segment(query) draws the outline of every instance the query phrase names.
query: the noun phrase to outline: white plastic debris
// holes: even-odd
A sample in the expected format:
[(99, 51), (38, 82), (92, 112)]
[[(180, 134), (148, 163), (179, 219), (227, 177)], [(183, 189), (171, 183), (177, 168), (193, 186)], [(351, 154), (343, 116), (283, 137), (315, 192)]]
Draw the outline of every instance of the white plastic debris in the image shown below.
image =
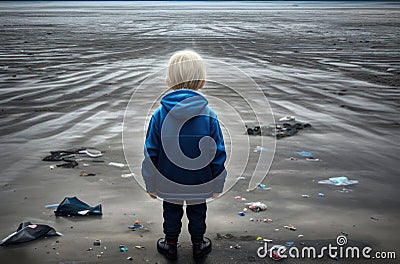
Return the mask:
[(109, 161), (108, 165), (122, 168), (123, 167), (126, 165), (122, 163), (110, 162)]
[(358, 184), (360, 182), (357, 180), (349, 180), (346, 176), (343, 176), (339, 177), (330, 178), (327, 180), (322, 180), (317, 182), (320, 184), (326, 184), (340, 186), (345, 186), (354, 184)]

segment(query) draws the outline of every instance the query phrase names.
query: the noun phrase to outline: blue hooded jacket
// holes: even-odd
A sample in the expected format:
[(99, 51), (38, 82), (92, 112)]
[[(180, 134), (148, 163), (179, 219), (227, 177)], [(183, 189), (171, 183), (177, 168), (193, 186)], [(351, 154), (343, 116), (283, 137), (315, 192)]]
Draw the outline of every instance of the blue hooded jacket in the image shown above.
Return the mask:
[[(161, 101), (161, 105), (154, 113), (149, 124), (144, 147), (144, 159), (142, 165), (142, 173), (146, 186), (147, 192), (152, 192), (163, 198), (168, 197), (176, 198), (181, 193), (193, 193), (187, 200), (198, 195), (202, 198), (208, 198), (214, 193), (222, 193), (226, 175), (225, 166), (226, 154), (222, 132), (216, 114), (209, 108), (207, 99), (196, 91), (185, 89), (179, 89), (166, 94)], [(199, 190), (197, 186), (204, 186)]]

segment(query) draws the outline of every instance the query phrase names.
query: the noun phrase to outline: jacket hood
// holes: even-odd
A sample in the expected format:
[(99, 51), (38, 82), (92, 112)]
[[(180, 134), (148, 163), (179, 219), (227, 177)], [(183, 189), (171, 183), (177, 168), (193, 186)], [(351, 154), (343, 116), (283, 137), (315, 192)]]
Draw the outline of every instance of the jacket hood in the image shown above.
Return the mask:
[(207, 99), (201, 94), (195, 91), (187, 89), (180, 89), (169, 93), (164, 96), (161, 101), (161, 105), (169, 112), (170, 112), (173, 117), (177, 119), (186, 119), (195, 116), (199, 115), (208, 104)]

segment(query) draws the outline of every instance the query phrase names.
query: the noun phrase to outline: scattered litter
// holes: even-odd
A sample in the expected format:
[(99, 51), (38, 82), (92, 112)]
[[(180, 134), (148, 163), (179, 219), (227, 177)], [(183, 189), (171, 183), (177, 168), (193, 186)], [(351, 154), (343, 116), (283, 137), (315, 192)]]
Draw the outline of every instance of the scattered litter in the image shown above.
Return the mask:
[(354, 184), (358, 184), (360, 182), (357, 180), (349, 180), (346, 176), (342, 176), (340, 177), (336, 177), (330, 178), (327, 180), (322, 180), (317, 182), (320, 184), (327, 184), (339, 186), (346, 186)]
[(249, 221), (254, 221), (254, 219), (252, 218), (250, 218)]
[(290, 157), (289, 160), (296, 160), (294, 161), (298, 160), (298, 159), (294, 157)]
[(313, 157), (309, 157), (305, 159), (307, 160), (305, 161), (317, 162), (321, 159)]
[(92, 251), (93, 249), (94, 248), (89, 248), (85, 251)]
[(263, 221), (269, 223), (273, 222), (273, 220), (268, 218), (269, 219), (263, 219)]
[(314, 154), (312, 152), (306, 151), (299, 151), (301, 152), (297, 152), (297, 154), (303, 157), (312, 158), (314, 157)]
[(54, 211), (56, 216), (71, 216), (76, 215), (74, 216), (85, 215), (102, 215), (102, 208), (101, 204), (92, 207), (80, 200), (75, 196), (73, 197), (65, 197), (64, 199), (59, 205), (56, 210), (57, 211)]
[(371, 217), (370, 216), (371, 220), (379, 221), (379, 219), (375, 217)]
[(44, 236), (62, 236), (62, 234), (58, 232), (53, 228), (47, 225), (41, 224), (33, 224), (30, 222), (22, 222), (19, 226), (16, 231), (5, 238), (0, 242), (0, 246), (4, 246), (14, 244), (26, 242), (34, 240)]
[(245, 216), (245, 213), (243, 212), (238, 212), (238, 215), (241, 216)]
[(130, 173), (128, 174), (122, 174), (121, 177), (124, 178), (129, 178), (134, 176), (134, 173)]
[(319, 193), (317, 194), (321, 197), (325, 197), (325, 194), (323, 193)]
[(307, 194), (302, 194), (304, 195), (300, 195), (304, 198), (309, 198), (311, 196)]
[(269, 251), (268, 249), (267, 255), (274, 260), (280, 260), (284, 257), (281, 257), (281, 254), (285, 252), (287, 252), (287, 248), (285, 246), (279, 245), (274, 245)]
[(238, 244), (237, 244), (233, 246), (230, 246), (230, 249), (236, 248), (234, 249), (239, 249), (242, 247)]
[(352, 190), (351, 189), (343, 188), (340, 190), (336, 190), (337, 192), (346, 193), (352, 192)]
[(268, 190), (272, 189), (269, 187), (267, 188), (265, 184), (261, 184), (261, 183), (257, 186), (262, 189)]
[(102, 152), (101, 151), (94, 148), (76, 148), (78, 149), (60, 150), (54, 151), (50, 151), (50, 155), (47, 156), (42, 159), (44, 161), (62, 161), (66, 159), (67, 158), (71, 158), (75, 156), (75, 155), (84, 154), (90, 157), (95, 158), (102, 156)]
[(258, 152), (256, 153), (261, 152), (266, 150), (266, 148), (260, 146), (256, 146), (256, 149), (255, 147), (254, 152)]
[(83, 166), (86, 167), (91, 166), (89, 164), (85, 163), (83, 163)]
[(138, 249), (142, 249), (146, 247), (140, 245), (136, 245), (135, 248)]
[(303, 237), (304, 235), (303, 234), (299, 234), (298, 237), (299, 238)]
[(101, 240), (98, 239), (94, 241), (93, 244), (95, 246), (100, 246), (101, 244)]
[(263, 238), (260, 236), (256, 238), (257, 241), (261, 241)]
[(88, 156), (93, 158), (94, 157), (99, 157), (103, 156), (102, 152), (99, 150), (91, 148), (86, 148), (88, 149), (81, 150), (77, 153), (81, 154), (85, 154), (88, 155)]
[(288, 225), (285, 225), (284, 228), (294, 231), (298, 230), (291, 224)]
[(272, 136), (274, 136), (279, 139), (285, 137), (292, 136), (296, 134), (301, 130), (312, 126), (308, 123), (299, 122), (295, 120), (295, 117), (291, 116), (287, 116), (280, 119), (276, 122), (268, 125), (262, 125), (256, 124), (250, 125), (246, 125), (247, 133), (249, 135)]
[(273, 230), (276, 231), (276, 232), (280, 230), (278, 229)]
[(295, 120), (295, 117), (293, 116), (286, 116), (281, 118), (280, 117), (279, 121), (291, 121)]
[(80, 176), (84, 177), (91, 176), (96, 176), (96, 174), (94, 173), (88, 173), (84, 171), (83, 170), (80, 174)]
[(119, 248), (120, 252), (124, 252), (128, 251), (128, 248), (126, 247), (122, 244), (118, 246), (120, 247)]
[(126, 258), (128, 259), (126, 260), (131, 260), (132, 262), (133, 258), (130, 256)]
[(50, 165), (49, 167), (52, 171), (55, 167), (54, 165)]
[(134, 230), (143, 228), (143, 226), (140, 222), (139, 220), (136, 220), (134, 224), (130, 226), (128, 226), (129, 229)]
[(244, 201), (247, 199), (241, 196), (235, 196), (234, 199)]
[(240, 176), (236, 179), (239, 180), (245, 180), (245, 177), (244, 176)]
[(248, 208), (255, 212), (263, 211), (267, 209), (267, 205), (263, 204), (265, 203), (259, 202), (254, 202), (250, 203), (246, 203), (247, 206), (248, 204)]
[(108, 165), (122, 168), (123, 167), (126, 165), (122, 163), (110, 162), (109, 161)]
[(245, 208), (242, 208), (244, 209), (241, 211), (245, 212), (249, 209)]
[(57, 204), (51, 204), (45, 205), (45, 208), (48, 209), (54, 209), (58, 207), (59, 206), (58, 202)]
[(289, 246), (293, 246), (294, 244), (294, 242), (290, 241), (291, 242), (287, 241), (289, 242), (285, 242), (285, 245)]
[(70, 160), (64, 159), (65, 163), (55, 165), (58, 167), (67, 168), (76, 168), (74, 167), (78, 166), (78, 162), (77, 162), (74, 160)]

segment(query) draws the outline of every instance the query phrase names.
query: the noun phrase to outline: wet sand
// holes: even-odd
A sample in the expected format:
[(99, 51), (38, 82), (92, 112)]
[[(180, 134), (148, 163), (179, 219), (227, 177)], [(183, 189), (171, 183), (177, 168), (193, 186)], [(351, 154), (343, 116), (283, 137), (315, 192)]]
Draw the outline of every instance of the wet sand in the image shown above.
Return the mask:
[[(221, 3), (197, 3), (190, 8), (183, 3), (151, 6), (146, 3), (78, 3), (1, 3), (0, 20), (0, 119), (1, 171), (0, 175), (1, 223), (0, 236), (4, 237), (13, 232), (22, 220), (49, 224), (64, 235), (0, 249), (1, 263), (124, 263), (129, 255), (135, 263), (167, 263), (155, 250), (155, 240), (163, 235), (161, 202), (149, 198), (133, 179), (120, 177), (129, 169), (107, 166), (109, 161), (125, 163), (121, 135), (124, 111), (135, 88), (150, 74), (160, 69), (174, 51), (191, 47), (206, 58), (221, 60), (237, 67), (254, 79), (266, 95), (276, 118), (291, 114), (312, 124), (313, 128), (278, 141), (272, 166), (264, 182), (271, 190), (246, 191), (249, 175), (224, 196), (209, 205), (207, 235), (214, 240), (214, 249), (205, 263), (231, 263), (266, 262), (256, 256), (258, 236), (272, 239), (279, 244), (289, 240), (307, 245), (322, 245), (333, 242), (341, 232), (349, 233), (350, 245), (370, 245), (375, 250), (398, 251), (399, 197), (398, 161), (399, 149), (400, 62), (399, 43), (400, 8), (397, 4), (374, 3), (320, 4), (298, 3), (233, 4), (229, 9)], [(50, 164), (40, 160), (51, 150), (64, 149), (88, 145), (103, 150), (105, 163), (93, 163), (73, 169), (49, 169)], [(64, 196), (75, 196), (92, 205), (103, 203), (103, 217), (57, 217), (43, 205), (61, 202)], [(268, 206), (268, 211), (240, 217), (236, 214), (243, 209), (245, 203), (233, 199), (240, 194), (249, 201), (264, 201)], [(361, 182), (351, 187), (348, 193), (338, 192), (343, 188), (319, 185), (317, 181), (343, 175)], [(182, 233), (179, 263), (190, 263), (192, 259), (188, 231), (184, 228)], [(319, 162), (294, 161), (287, 159), (302, 150), (311, 150), (321, 158)], [(146, 226), (144, 230), (132, 232), (126, 227), (138, 219)], [(250, 216), (256, 219), (271, 218), (273, 223), (249, 222)], [(79, 177), (81, 169), (96, 173), (95, 177)], [(233, 235), (231, 239), (217, 239), (217, 233)], [(121, 243), (130, 248), (128, 252), (120, 253), (118, 247)], [(289, 223), (297, 226), (296, 232), (282, 228)], [(207, 95), (219, 94), (213, 88), (202, 90)], [(95, 239), (102, 239), (101, 248), (91, 245)], [(216, 106), (220, 118), (230, 115)], [(309, 260), (285, 260), (289, 263), (309, 263)], [(142, 139), (137, 139), (135, 147), (141, 149)], [(241, 99), (229, 94), (232, 103)], [(229, 249), (236, 244), (242, 245), (240, 249)], [(145, 249), (135, 249), (134, 245), (143, 245)], [(301, 194), (309, 194), (310, 198), (302, 198)], [(325, 257), (324, 262), (336, 262)], [(257, 160), (250, 157), (249, 165)], [(253, 148), (257, 139), (251, 138)]]

